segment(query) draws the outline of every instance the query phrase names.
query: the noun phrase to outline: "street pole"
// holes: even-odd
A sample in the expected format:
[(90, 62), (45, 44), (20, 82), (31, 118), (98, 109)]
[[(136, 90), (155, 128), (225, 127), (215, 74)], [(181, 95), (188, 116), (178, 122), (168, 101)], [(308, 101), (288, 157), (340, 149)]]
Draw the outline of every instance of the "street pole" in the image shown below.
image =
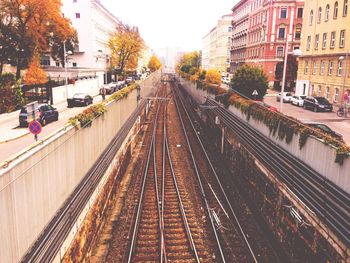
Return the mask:
[(344, 59), (345, 64), (344, 73), (342, 89), (342, 103), (343, 101), (342, 105), (344, 106), (344, 116), (347, 117), (346, 102), (344, 94), (345, 96), (345, 87), (347, 71), (347, 67), (348, 53), (350, 52), (346, 51), (345, 60)]
[(289, 37), (293, 38), (292, 37), (294, 20), (294, 10), (291, 9), (290, 12), (291, 19), (289, 20), (291, 21), (289, 27), (288, 32), (286, 36), (286, 41), (284, 61), (283, 74), (281, 91), (280, 106), (280, 112), (283, 113), (283, 103), (285, 86), (286, 74), (287, 67), (287, 63), (289, 47)]
[(65, 44), (65, 40), (63, 43), (64, 47), (63, 46), (64, 50), (64, 61), (65, 65), (64, 63), (65, 71), (65, 83), (66, 97), (68, 100), (68, 79), (67, 64), (68, 61), (67, 56)]

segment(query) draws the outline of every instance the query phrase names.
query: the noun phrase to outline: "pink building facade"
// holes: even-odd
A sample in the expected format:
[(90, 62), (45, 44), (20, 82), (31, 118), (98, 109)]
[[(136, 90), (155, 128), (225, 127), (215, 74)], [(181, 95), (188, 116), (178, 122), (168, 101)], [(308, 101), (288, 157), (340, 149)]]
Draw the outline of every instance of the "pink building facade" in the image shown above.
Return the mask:
[[(264, 70), (268, 77), (269, 83), (272, 86), (275, 79), (275, 68), (277, 63), (283, 61), (287, 38), (289, 42), (288, 51), (289, 52), (300, 47), (300, 43), (302, 26), (304, 1), (272, 0), (244, 0), (249, 6), (248, 28), (247, 32), (244, 63), (260, 67)], [(235, 49), (231, 48), (231, 69), (234, 69), (233, 65), (237, 64), (234, 59), (236, 55)], [(233, 33), (235, 29), (235, 21), (233, 21)], [(231, 10), (235, 13), (235, 7)]]

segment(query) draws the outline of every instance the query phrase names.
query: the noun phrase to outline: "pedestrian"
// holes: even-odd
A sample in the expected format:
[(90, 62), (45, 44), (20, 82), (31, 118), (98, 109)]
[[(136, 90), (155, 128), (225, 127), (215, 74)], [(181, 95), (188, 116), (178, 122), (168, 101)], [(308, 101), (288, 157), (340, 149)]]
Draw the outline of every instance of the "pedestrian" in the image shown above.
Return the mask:
[(105, 100), (106, 92), (106, 91), (105, 87), (102, 87), (100, 91), (100, 93), (102, 96), (103, 102)]

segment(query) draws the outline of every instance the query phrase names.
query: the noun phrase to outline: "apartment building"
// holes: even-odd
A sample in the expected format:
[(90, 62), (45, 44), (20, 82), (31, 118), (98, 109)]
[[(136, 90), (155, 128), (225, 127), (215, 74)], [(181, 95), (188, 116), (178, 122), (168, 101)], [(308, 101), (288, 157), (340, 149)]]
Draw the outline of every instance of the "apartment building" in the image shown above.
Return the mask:
[(247, 40), (248, 34), (249, 24), (250, 0), (240, 0), (232, 9), (232, 24), (231, 53), (231, 57), (230, 62), (231, 72), (234, 72), (237, 68), (241, 66), (245, 63), (246, 55)]
[(289, 43), (287, 52), (300, 48), (300, 43), (302, 26), (304, 1), (295, 1), (281, 0), (277, 1), (265, 0), (241, 0), (232, 10), (234, 15), (233, 24), (233, 31), (231, 53), (231, 70), (244, 63), (260, 67), (264, 70), (268, 77), (269, 83), (272, 87), (274, 81), (275, 69), (277, 63), (283, 61), (285, 51), (287, 38)]
[(309, 0), (305, 2), (305, 14), (303, 22), (304, 31), (301, 43), (301, 48), (303, 55), (299, 60), (298, 81), (297, 79), (296, 93), (299, 94), (323, 96), (335, 103), (342, 103), (343, 93), (350, 90), (350, 56), (347, 55), (350, 49), (350, 17), (348, 0), (333, 1), (323, 0)]
[(232, 14), (222, 16), (218, 21), (217, 24), (202, 40), (202, 65), (204, 69), (215, 69), (219, 71), (223, 75), (227, 75), (230, 71), (230, 54), (232, 31)]

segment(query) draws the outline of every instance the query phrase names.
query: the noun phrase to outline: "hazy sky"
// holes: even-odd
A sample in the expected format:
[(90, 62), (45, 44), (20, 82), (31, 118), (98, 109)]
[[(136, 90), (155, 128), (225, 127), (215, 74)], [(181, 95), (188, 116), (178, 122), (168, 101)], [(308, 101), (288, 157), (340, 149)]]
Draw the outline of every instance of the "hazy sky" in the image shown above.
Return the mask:
[(238, 0), (144, 0), (100, 0), (105, 7), (117, 17), (131, 25), (138, 26), (142, 36), (149, 47), (155, 49), (168, 46), (175, 47), (181, 47), (187, 50), (196, 50), (201, 49), (201, 43), (202, 37), (212, 29), (216, 24), (216, 22), (222, 15), (230, 13), (231, 9)]

